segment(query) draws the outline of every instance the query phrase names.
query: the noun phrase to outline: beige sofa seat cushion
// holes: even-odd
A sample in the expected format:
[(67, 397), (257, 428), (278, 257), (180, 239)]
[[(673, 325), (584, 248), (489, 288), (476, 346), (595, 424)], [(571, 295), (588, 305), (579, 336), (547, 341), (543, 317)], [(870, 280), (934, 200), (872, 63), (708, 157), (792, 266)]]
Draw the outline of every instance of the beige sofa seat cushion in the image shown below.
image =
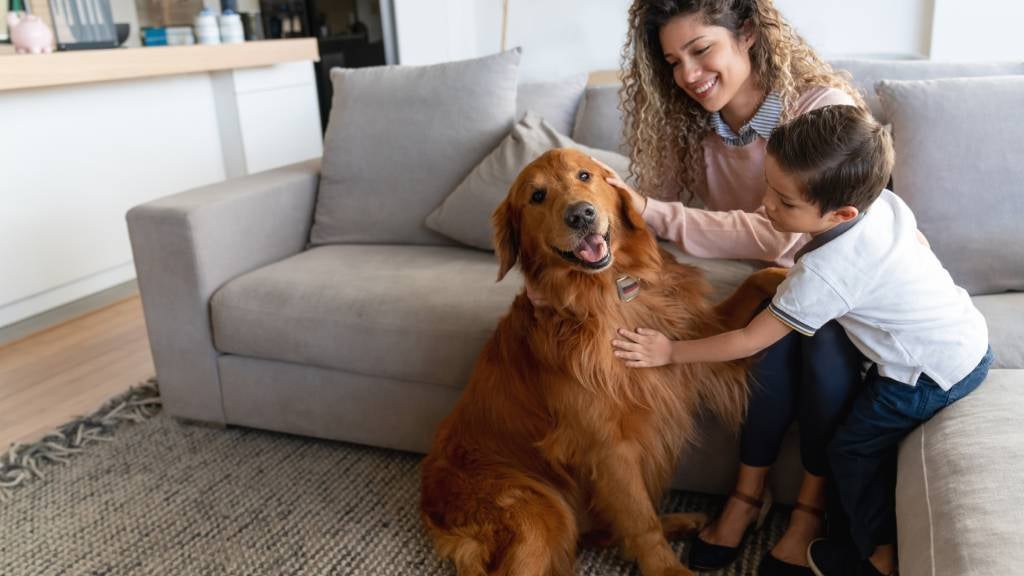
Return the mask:
[[(497, 264), (493, 254), (459, 247), (392, 245), (329, 245), (312, 249), (233, 279), (215, 293), (210, 303), (215, 346), (219, 352), (342, 370), (367, 376), (397, 379), (461, 388), (468, 380), (478, 354), (523, 285), (517, 271), (496, 284)], [(718, 294), (726, 294), (753, 269), (748, 263), (693, 259), (721, 289)]]
[(477, 356), (522, 285), (517, 273), (496, 284), (497, 264), (492, 254), (457, 247), (378, 245), (332, 245), (315, 248), (236, 278), (217, 291), (210, 302), (215, 346), (221, 352), (342, 370), (366, 376), (390, 378), (461, 388), (468, 379)]
[(659, 245), (673, 255), (679, 262), (697, 267), (704, 271), (705, 276), (712, 286), (711, 301), (718, 302), (725, 299), (753, 272), (765, 266), (754, 262), (739, 260), (710, 259), (700, 258), (687, 255), (676, 245), (663, 240)]
[(1016, 292), (978, 296), (972, 298), (973, 303), (986, 319), (989, 331), (990, 344), (995, 356), (993, 368), (1001, 368), (1024, 369), (1024, 293)]
[(898, 481), (896, 495), (901, 574), (905, 576), (1000, 575), (1019, 574), (1024, 566), (1024, 438), (1021, 427), (1024, 410), (1024, 370), (994, 370), (976, 391), (944, 410), (909, 435), (900, 448)]

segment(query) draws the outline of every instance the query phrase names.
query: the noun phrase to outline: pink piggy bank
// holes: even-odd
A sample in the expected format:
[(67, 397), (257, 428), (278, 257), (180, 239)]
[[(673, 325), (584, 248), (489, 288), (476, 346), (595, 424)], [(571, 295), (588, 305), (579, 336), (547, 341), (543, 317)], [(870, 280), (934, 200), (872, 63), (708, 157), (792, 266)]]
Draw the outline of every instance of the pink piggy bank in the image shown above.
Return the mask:
[(7, 20), (11, 42), (19, 54), (28, 53), (50, 53), (52, 49), (53, 36), (51, 31), (39, 17), (29, 14), (19, 17), (18, 13), (11, 12), (7, 14)]

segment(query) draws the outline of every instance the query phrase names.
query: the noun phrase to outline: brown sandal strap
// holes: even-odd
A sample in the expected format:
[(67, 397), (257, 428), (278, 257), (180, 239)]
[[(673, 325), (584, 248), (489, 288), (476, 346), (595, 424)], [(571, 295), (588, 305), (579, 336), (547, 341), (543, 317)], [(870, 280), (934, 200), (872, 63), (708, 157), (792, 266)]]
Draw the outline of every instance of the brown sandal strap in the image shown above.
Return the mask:
[(730, 493), (730, 498), (734, 498), (755, 508), (759, 509), (764, 505), (764, 501), (756, 498), (747, 494), (735, 490)]
[(823, 520), (827, 512), (820, 508), (797, 501), (793, 505), (793, 511), (800, 511), (816, 517)]

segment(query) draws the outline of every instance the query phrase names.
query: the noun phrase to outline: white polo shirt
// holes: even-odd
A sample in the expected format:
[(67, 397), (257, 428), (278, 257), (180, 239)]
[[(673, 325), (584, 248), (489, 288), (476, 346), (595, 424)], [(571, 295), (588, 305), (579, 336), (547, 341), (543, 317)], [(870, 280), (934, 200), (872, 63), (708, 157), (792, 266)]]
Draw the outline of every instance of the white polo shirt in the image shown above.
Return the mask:
[(859, 350), (871, 361), (877, 364), (880, 375), (914, 386), (921, 373), (925, 373), (946, 391), (967, 375), (978, 365), (988, 348), (988, 334), (986, 322), (963, 289), (955, 285), (951, 277), (930, 249), (918, 240), (916, 219), (908, 206), (892, 192), (883, 189), (882, 194), (862, 215), (842, 228), (837, 227), (813, 239), (780, 286), (768, 309), (783, 322), (804, 335), (812, 335), (828, 321), (836, 319)]

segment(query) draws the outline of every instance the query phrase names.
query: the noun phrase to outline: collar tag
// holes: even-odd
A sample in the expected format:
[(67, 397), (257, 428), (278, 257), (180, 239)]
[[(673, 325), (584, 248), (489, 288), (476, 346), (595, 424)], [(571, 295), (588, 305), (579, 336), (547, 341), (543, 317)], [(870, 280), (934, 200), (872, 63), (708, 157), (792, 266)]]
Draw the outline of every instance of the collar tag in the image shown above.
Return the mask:
[(640, 286), (638, 280), (625, 274), (616, 280), (616, 286), (620, 300), (624, 302), (630, 302), (639, 294)]

